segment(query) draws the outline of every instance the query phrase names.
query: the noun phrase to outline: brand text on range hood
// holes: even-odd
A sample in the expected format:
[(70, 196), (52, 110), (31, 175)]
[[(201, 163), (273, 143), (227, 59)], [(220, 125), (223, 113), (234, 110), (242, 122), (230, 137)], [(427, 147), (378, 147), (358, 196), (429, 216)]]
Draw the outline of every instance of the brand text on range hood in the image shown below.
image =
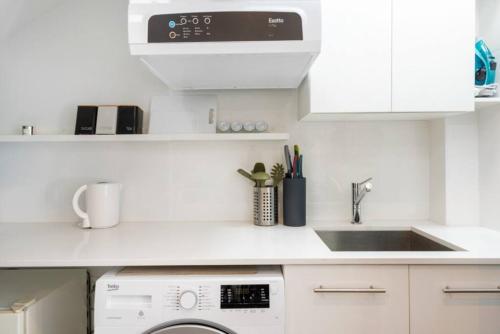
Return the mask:
[(235, 0), (231, 1), (209, 0), (173, 0), (165, 2), (159, 1), (130, 0), (129, 13), (129, 41), (132, 55), (138, 55), (154, 74), (173, 89), (241, 89), (264, 88), (296, 88), (307, 74), (310, 67), (319, 53), (321, 45), (321, 13), (319, 0), (279, 0), (259, 1)]

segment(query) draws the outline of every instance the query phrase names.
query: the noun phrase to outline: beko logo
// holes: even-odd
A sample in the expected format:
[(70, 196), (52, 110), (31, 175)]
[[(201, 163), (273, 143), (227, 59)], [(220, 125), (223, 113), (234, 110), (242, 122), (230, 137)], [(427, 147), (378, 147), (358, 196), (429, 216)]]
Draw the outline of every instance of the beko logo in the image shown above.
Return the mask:
[(120, 289), (118, 288), (120, 288), (118, 284), (107, 284), (107, 291), (116, 291)]
[(269, 18), (269, 24), (282, 24), (286, 21), (282, 18)]

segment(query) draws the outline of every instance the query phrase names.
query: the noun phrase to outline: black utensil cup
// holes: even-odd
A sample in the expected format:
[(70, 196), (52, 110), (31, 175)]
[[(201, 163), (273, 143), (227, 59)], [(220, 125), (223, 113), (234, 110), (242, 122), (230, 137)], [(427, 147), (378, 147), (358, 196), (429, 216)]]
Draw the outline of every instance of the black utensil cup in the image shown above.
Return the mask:
[(306, 225), (306, 178), (286, 178), (283, 182), (283, 203), (284, 225), (292, 227), (301, 227)]

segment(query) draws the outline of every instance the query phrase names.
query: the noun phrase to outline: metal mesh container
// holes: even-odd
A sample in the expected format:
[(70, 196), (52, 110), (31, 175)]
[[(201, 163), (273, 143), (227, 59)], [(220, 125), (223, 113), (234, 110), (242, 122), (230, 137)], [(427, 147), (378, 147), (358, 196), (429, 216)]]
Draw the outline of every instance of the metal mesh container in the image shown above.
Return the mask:
[(273, 226), (278, 224), (278, 188), (270, 186), (268, 187), (254, 187), (254, 224), (258, 226)]

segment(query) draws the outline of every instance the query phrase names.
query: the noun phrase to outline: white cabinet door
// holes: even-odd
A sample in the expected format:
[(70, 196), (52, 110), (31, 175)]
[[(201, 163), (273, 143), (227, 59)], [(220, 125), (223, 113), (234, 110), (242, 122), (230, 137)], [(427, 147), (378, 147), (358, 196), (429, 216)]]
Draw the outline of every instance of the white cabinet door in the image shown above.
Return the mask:
[(389, 112), (391, 107), (391, 0), (356, 0), (352, 1), (330, 0), (323, 0), (322, 5), (322, 51), (312, 68), (310, 72), (310, 87), (303, 86), (302, 89), (310, 90), (310, 102), (302, 112), (303, 116), (310, 114), (362, 112)]
[(474, 111), (473, 89), (474, 85), (475, 0), (398, 0), (393, 3), (393, 112), (447, 112)]
[[(324, 266), (285, 266), (284, 271), (287, 302), (287, 334), (368, 334), (407, 334), (409, 329), (408, 272), (408, 266), (374, 266), (326, 265)], [(375, 289), (386, 289), (385, 294)]]
[[(500, 334), (500, 266), (410, 266), (410, 286), (411, 334)], [(443, 291), (448, 288), (447, 292)]]
[(25, 334), (25, 312), (14, 313), (9, 310), (0, 309), (0, 333), (19, 334)]

